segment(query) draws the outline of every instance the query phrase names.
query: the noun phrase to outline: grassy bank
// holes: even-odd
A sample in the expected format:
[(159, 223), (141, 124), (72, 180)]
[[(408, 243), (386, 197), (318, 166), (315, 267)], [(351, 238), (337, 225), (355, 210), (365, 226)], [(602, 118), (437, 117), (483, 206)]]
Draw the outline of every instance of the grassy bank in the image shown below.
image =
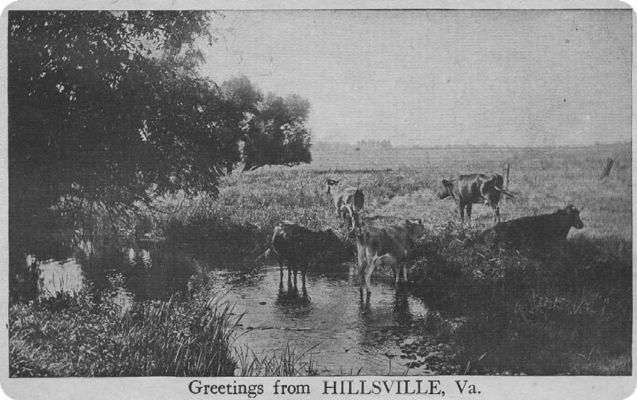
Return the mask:
[(629, 375), (631, 371), (632, 291), (632, 268), (630, 254), (609, 253), (609, 249), (624, 248), (625, 243), (596, 243), (586, 240), (539, 250), (527, 249), (523, 251), (497, 250), (463, 244), (454, 232), (448, 231), (441, 235), (425, 237), (420, 247), (421, 255), (412, 266), (410, 291), (440, 311), (443, 328), (458, 316), (464, 317), (463, 323), (453, 329), (440, 329), (448, 335), (443, 340), (454, 345), (457, 351), (453, 361), (464, 374), (490, 374), (495, 373), (549, 375), (559, 374), (590, 375)]

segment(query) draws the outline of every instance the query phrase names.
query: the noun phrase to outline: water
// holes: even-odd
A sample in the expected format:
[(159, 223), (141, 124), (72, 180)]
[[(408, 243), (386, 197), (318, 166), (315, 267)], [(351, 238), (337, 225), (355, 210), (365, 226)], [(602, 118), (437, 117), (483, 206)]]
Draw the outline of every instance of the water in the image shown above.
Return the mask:
[(77, 290), (88, 280), (99, 288), (108, 277), (118, 273), (124, 277), (118, 300), (126, 310), (134, 301), (150, 299), (168, 299), (176, 291), (186, 289), (189, 277), (196, 267), (212, 271), (215, 292), (224, 294), (224, 298), (234, 304), (235, 316), (242, 315), (238, 328), (235, 347), (262, 356), (278, 354), (288, 346), (298, 355), (305, 353), (305, 361), (310, 359), (320, 375), (358, 374), (364, 375), (409, 374), (424, 375), (432, 372), (427, 364), (413, 365), (416, 351), (413, 343), (432, 343), (436, 333), (434, 324), (428, 323), (431, 315), (439, 315), (401, 285), (396, 288), (391, 279), (372, 278), (372, 296), (368, 299), (361, 299), (357, 272), (351, 263), (320, 267), (308, 273), (304, 288), (299, 274), (296, 289), (285, 272), (282, 278), (278, 266), (262, 266), (246, 265), (219, 267), (212, 261), (181, 251), (130, 249), (122, 254), (120, 266), (112, 260), (97, 267), (82, 265), (75, 259), (40, 264), (43, 296), (61, 290)]

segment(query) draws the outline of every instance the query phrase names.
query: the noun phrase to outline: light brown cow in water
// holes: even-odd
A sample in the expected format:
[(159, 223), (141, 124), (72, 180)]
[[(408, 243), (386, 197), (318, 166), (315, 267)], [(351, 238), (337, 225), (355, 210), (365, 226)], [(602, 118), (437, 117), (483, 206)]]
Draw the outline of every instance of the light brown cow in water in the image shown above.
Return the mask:
[[(399, 282), (401, 263), (409, 259), (413, 256), (416, 241), (424, 234), (424, 227), (421, 219), (408, 219), (396, 225), (384, 227), (366, 227), (360, 230), (357, 236), (358, 266), (361, 276), (361, 296), (364, 287), (370, 294), (370, 277), (375, 267), (384, 265), (391, 266), (393, 270), (396, 284)], [(403, 280), (407, 281), (406, 265), (402, 264)]]
[(337, 212), (337, 215), (345, 220), (348, 227), (353, 230), (360, 226), (359, 219), (360, 213), (364, 205), (364, 194), (359, 188), (348, 185), (339, 186), (340, 181), (335, 180), (328, 178), (326, 181), (326, 193), (331, 195)]

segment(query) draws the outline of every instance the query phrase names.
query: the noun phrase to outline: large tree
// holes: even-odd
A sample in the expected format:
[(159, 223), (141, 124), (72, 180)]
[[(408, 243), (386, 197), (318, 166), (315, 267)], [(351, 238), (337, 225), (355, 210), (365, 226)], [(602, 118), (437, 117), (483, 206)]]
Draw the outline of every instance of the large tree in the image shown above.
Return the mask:
[(224, 118), (229, 106), (210, 81), (199, 76), (195, 69), (202, 58), (194, 43), (201, 38), (213, 42), (209, 28), (211, 13), (193, 11), (124, 11), (120, 12), (10, 11), (9, 16), (8, 64), (9, 128), (9, 170), (10, 252), (15, 261), (30, 253), (39, 258), (53, 257), (65, 244), (63, 240), (50, 240), (52, 232), (66, 238), (64, 230), (73, 230), (77, 221), (72, 212), (88, 205), (109, 213), (128, 209), (141, 202), (150, 203), (153, 196), (182, 190), (188, 193), (203, 191), (214, 193), (229, 154), (224, 138)]
[(290, 166), (311, 162), (310, 143), (311, 136), (306, 124), (310, 108), (309, 101), (295, 94), (290, 95), (285, 98), (270, 93), (261, 104), (257, 113), (250, 118), (247, 122), (244, 150), (244, 170), (251, 170), (267, 165), (286, 165)]
[(249, 133), (247, 127), (250, 119), (259, 112), (259, 106), (263, 100), (263, 93), (251, 83), (248, 78), (244, 76), (240, 76), (221, 83), (220, 90), (225, 101), (227, 118), (225, 122), (223, 139), (226, 150), (226, 173), (231, 173), (234, 168), (242, 159), (241, 149), (239, 144), (246, 139), (246, 135)]
[(85, 214), (116, 216), (134, 210), (137, 204), (150, 204), (156, 196), (179, 191), (216, 193), (219, 175), (230, 172), (238, 162), (244, 161), (248, 170), (269, 164), (295, 164), (309, 161), (309, 133), (305, 126), (309, 110), (308, 101), (292, 94), (285, 99), (271, 94), (266, 97), (244, 77), (232, 79), (219, 86), (197, 73), (202, 57), (195, 44), (200, 39), (214, 41), (209, 28), (214, 14), (196, 11), (104, 11), (94, 12), (62, 11), (10, 11), (9, 16), (9, 195), (10, 259), (19, 265), (28, 253), (38, 258), (59, 257), (71, 247), (71, 233), (83, 227), (80, 220)]

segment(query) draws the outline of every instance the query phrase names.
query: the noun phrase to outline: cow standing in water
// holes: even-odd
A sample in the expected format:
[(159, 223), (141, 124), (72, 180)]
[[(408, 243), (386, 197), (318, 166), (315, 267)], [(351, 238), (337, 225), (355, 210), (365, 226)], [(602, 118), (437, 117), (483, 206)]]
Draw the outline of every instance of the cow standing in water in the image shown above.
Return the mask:
[[(421, 219), (413, 220), (407, 219), (399, 224), (385, 227), (364, 227), (357, 235), (358, 266), (362, 281), (360, 291), (362, 296), (363, 288), (367, 289), (367, 295), (370, 295), (370, 277), (376, 266), (386, 265), (392, 267), (397, 285), (399, 281), (401, 263), (412, 257), (416, 241), (424, 234), (424, 227)], [(403, 281), (407, 281), (406, 267), (403, 263), (402, 268)]]
[(364, 205), (364, 195), (361, 189), (349, 185), (339, 186), (340, 181), (327, 178), (326, 183), (326, 193), (331, 195), (337, 212), (338, 216), (343, 218), (350, 229), (353, 230), (359, 227), (360, 225), (359, 217)]
[(565, 242), (571, 227), (578, 229), (582, 229), (584, 225), (580, 218), (578, 209), (572, 205), (568, 205), (563, 209), (559, 209), (553, 213), (533, 216), (529, 216), (500, 223), (482, 233), (479, 237), (484, 242), (488, 242), (492, 248), (501, 244), (510, 247), (519, 249), (522, 246), (530, 246), (539, 249), (545, 249), (547, 245), (553, 245)]
[(309, 263), (324, 253), (332, 258), (340, 260), (345, 258), (345, 249), (343, 244), (333, 231), (329, 229), (325, 231), (313, 231), (294, 223), (287, 221), (281, 221), (276, 224), (273, 233), (271, 241), (271, 247), (266, 252), (266, 257), (275, 255), (280, 266), (281, 280), (283, 279), (283, 264), (288, 263), (288, 281), (291, 281), (291, 270), (294, 274), (294, 286), (297, 287), (297, 271), (301, 271), (303, 288), (305, 285), (305, 276)]
[(472, 204), (482, 203), (492, 208), (494, 216), (494, 225), (500, 221), (499, 205), (499, 201), (502, 194), (512, 197), (512, 195), (503, 189), (503, 179), (502, 175), (496, 174), (467, 174), (461, 175), (454, 179), (442, 179), (438, 194), (440, 200), (451, 196), (455, 201), (459, 210), (462, 223), (464, 226), (464, 214), (465, 208), (470, 225), (471, 221)]

